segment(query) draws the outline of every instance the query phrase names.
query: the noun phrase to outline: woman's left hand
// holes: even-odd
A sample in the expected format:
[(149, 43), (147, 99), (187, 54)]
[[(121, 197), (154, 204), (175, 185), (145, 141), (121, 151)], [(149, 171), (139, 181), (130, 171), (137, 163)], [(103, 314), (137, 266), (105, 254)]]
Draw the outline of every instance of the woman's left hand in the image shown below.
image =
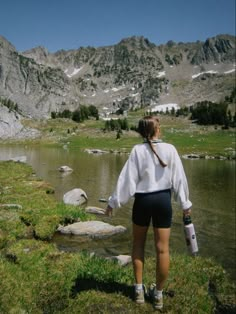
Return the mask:
[(188, 209), (184, 210), (183, 211), (183, 215), (186, 216), (190, 216), (191, 214), (191, 208)]

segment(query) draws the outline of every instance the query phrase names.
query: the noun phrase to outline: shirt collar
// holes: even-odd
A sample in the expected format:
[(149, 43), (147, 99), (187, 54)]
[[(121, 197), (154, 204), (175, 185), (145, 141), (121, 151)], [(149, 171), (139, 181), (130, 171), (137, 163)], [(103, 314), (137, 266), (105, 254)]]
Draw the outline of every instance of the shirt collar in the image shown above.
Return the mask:
[[(156, 143), (160, 143), (164, 142), (160, 139), (154, 139), (149, 141), (154, 144)], [(148, 140), (144, 139), (144, 143), (147, 143), (147, 141)]]

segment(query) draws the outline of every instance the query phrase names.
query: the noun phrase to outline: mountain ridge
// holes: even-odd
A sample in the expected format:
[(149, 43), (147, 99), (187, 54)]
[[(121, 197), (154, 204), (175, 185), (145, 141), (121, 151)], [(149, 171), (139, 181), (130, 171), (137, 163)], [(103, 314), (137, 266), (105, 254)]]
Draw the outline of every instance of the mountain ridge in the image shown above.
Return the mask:
[(229, 94), (235, 85), (235, 36), (225, 34), (206, 39), (206, 41), (189, 43), (168, 41), (165, 45), (156, 45), (143, 36), (133, 36), (122, 39), (118, 44), (101, 47), (82, 47), (78, 49), (60, 50), (51, 54), (45, 47), (39, 46), (23, 52), (18, 52), (13, 45), (0, 35), (0, 97), (10, 99), (16, 103), (24, 116), (35, 118), (50, 118), (51, 111), (76, 110), (81, 104), (88, 105), (92, 104), (101, 109), (106, 106), (111, 110), (118, 108), (129, 109), (166, 103), (171, 102), (189, 106), (195, 102), (203, 100), (219, 101)]

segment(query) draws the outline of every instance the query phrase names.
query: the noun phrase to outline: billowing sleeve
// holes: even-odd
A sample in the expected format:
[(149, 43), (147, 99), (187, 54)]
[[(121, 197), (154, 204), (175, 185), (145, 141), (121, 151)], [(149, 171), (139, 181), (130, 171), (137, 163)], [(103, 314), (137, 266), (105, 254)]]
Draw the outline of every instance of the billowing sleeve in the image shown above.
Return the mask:
[(175, 148), (174, 148), (172, 164), (172, 179), (171, 177), (172, 183), (172, 187), (174, 194), (174, 198), (180, 205), (183, 210), (189, 209), (192, 205), (192, 203), (189, 199), (189, 191), (188, 184), (184, 169), (182, 163), (182, 162)]
[(112, 208), (116, 208), (120, 207), (126, 203), (127, 203), (130, 198), (135, 194), (138, 180), (138, 164), (135, 150), (133, 149), (120, 174), (118, 179), (114, 193), (109, 198), (108, 203)]

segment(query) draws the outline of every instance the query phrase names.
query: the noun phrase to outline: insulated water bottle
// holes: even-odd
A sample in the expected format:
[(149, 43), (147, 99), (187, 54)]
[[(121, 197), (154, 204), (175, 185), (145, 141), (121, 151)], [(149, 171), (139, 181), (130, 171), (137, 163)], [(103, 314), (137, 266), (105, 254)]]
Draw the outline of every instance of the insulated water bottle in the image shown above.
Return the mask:
[(191, 220), (191, 216), (187, 215), (185, 216), (184, 214), (183, 218), (184, 226), (184, 230), (186, 242), (189, 252), (193, 255), (195, 255), (198, 251), (198, 246), (195, 231), (194, 225)]

